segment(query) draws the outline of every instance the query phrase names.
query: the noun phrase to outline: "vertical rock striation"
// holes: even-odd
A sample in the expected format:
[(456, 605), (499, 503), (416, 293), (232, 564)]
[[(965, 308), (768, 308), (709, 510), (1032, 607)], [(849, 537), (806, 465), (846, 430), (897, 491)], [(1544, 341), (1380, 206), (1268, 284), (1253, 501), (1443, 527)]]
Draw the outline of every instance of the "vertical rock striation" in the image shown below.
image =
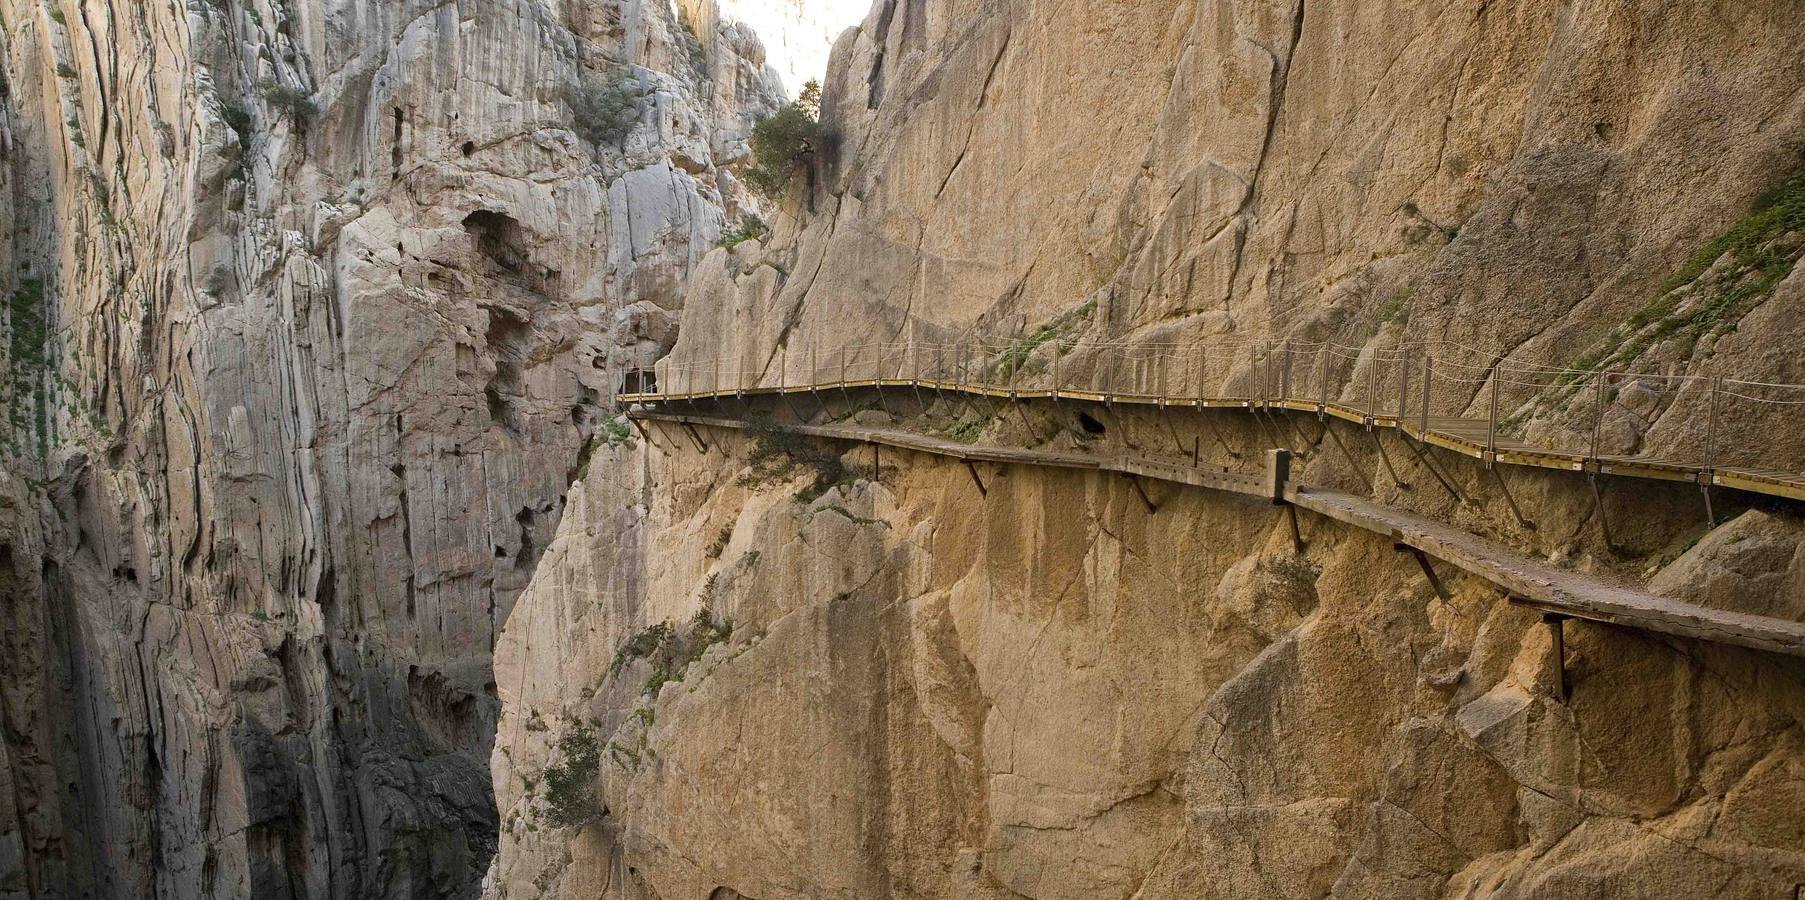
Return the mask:
[(0, 1), (0, 261), (8, 422), (0, 476), (0, 627), (9, 643), (1, 666), (0, 896), (472, 896), (497, 846), (488, 765), (498, 711), (490, 648), (561, 518), (565, 492), (603, 421), (620, 372), (665, 352), (689, 275), (746, 202), (728, 170), (744, 160), (751, 116), (782, 101), (785, 88), (753, 32), (706, 2), (491, 0), (198, 0), (182, 3)]
[[(1573, 702), (1553, 701), (1547, 632), (1487, 586), (1456, 578), (1443, 599), (1384, 541), (1314, 521), (1302, 555), (1272, 511), (1189, 491), (1145, 499), (1120, 479), (1018, 468), (978, 471), (900, 453), (874, 478), (864, 449), (785, 470), (786, 447), (740, 434), (670, 430), (602, 450), (501, 639), (496, 665), (504, 712), (493, 765), (502, 824), (497, 896), (1002, 898), (1784, 896), (1805, 881), (1805, 841), (1787, 815), (1805, 784), (1799, 689), (1790, 663), (1760, 654), (1574, 623), (1566, 638)], [(790, 197), (772, 237), (703, 259), (666, 364), (792, 385), (845, 345), (1032, 334), (1053, 322), (1071, 338), (1180, 343), (1221, 336), (1333, 340), (1370, 354), (1408, 334), (1494, 350), (1530, 362), (1801, 382), (1805, 222), (1760, 229), (1761, 278), (1718, 238), (1787, 201), (1805, 144), (1801, 22), (1787, 3), (1585, 7), (1535, 3), (1170, 2), (1142, 4), (885, 0), (836, 45), (822, 112), (835, 146)], [(1406, 491), (1365, 446), (1308, 455), (1310, 480), (1377, 483), (1383, 498), (1582, 568), (1654, 581), (1671, 596), (1796, 617), (1798, 510), (1751, 510), (1706, 535), (1695, 487), (1612, 491), (1616, 547), (1601, 537), (1590, 495), (1560, 474), (1512, 476), (1534, 531), (1518, 527), (1483, 468), (1448, 463), (1457, 503), (1398, 448)], [(1167, 423), (1115, 409), (1093, 428), (1042, 412), (990, 416), (976, 403), (909, 423), (1016, 443), (1144, 451), (1201, 441), (1210, 462), (1244, 467), (1267, 442), (1250, 423)], [(1603, 416), (1604, 452), (1697, 451), (1700, 395), (1630, 383)], [(1805, 455), (1799, 432), (1777, 418), (1732, 426), (1793, 468)], [(1530, 429), (1571, 427), (1542, 409)]]

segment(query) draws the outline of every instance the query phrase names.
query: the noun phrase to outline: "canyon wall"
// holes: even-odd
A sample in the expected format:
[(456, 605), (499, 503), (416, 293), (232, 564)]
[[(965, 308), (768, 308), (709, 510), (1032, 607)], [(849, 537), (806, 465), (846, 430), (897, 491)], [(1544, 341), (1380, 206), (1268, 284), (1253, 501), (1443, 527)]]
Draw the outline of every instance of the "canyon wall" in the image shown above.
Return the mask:
[[(567, 488), (600, 430), (622, 370), (651, 362), (669, 347), (689, 273), (750, 203), (728, 170), (745, 162), (751, 119), (782, 102), (799, 53), (769, 59), (753, 31), (709, 2), (490, 0), (196, 0), (192, 2), (0, 1), (0, 270), (7, 421), (0, 466), (0, 712), (0, 897), (473, 896), (495, 850), (497, 824), (487, 767), (499, 709), (490, 663), (493, 640), (559, 524)], [(791, 23), (815, 34), (828, 27), (806, 2), (781, 3)]]
[[(1092, 474), (984, 466), (838, 446), (825, 456), (772, 436), (649, 424), (599, 449), (499, 642), (495, 673), (504, 708), (492, 763), (503, 844), (489, 889), (494, 897), (1139, 897), (1789, 896), (1805, 878), (1805, 843), (1790, 812), (1805, 789), (1798, 666), (1772, 655), (1577, 623), (1567, 625), (1570, 702), (1555, 699), (1547, 629), (1485, 584), (1455, 577), (1444, 600), (1383, 539), (1310, 520), (1302, 551), (1270, 508)], [(1403, 339), (1447, 341), (1529, 363), (1805, 382), (1800, 154), (1805, 148), (1804, 27), (1789, 4), (1322, 3), (1191, 0), (1145, 4), (885, 0), (835, 47), (822, 112), (832, 145), (791, 191), (773, 235), (700, 260), (660, 382), (716, 366), (762, 384), (795, 383), (844, 345), (1031, 334), (1056, 321), (1075, 339), (1186, 343), (1226, 336), (1336, 341), (1372, 354)], [(1580, 475), (1511, 473), (1520, 523), (1486, 470), (1447, 458), (1449, 492), (1395, 442), (1400, 484), (1363, 434), (1345, 456), (1313, 424), (1299, 431), (1302, 476), (1462, 525), (1532, 555), (1700, 602), (1797, 619), (1805, 610), (1799, 509), (1722, 494), (1712, 529), (1695, 486), (1606, 486), (1601, 508)], [(1251, 470), (1270, 437), (1230, 412), (1167, 424), (1118, 410), (1086, 422), (1060, 410), (890, 402), (857, 395), (751, 408), (752, 416), (849, 418), (1014, 444), (1172, 455)], [(1704, 393), (1625, 381), (1600, 417), (1603, 452), (1698, 453)], [(1796, 470), (1805, 446), (1783, 416), (1728, 422), (1734, 440)], [(1527, 406), (1532, 433), (1571, 434), (1565, 403)], [(1478, 404), (1483, 380), (1439, 385), (1441, 409)]]

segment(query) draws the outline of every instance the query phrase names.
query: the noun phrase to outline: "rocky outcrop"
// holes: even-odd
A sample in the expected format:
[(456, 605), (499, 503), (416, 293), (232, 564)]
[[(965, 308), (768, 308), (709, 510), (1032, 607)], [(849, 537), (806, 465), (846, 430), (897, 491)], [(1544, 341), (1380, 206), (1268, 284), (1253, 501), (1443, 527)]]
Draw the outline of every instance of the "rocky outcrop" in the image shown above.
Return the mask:
[[(1151, 499), (1115, 475), (959, 463), (915, 454), (847, 450), (841, 484), (818, 494), (814, 462), (792, 466), (769, 439), (648, 424), (645, 437), (600, 452), (498, 647), (497, 674), (505, 710), (493, 765), (504, 828), (494, 896), (998, 897), (1543, 896), (1774, 896), (1805, 878), (1805, 848), (1784, 809), (1800, 789), (1799, 691), (1776, 656), (1577, 622), (1566, 626), (1567, 703), (1555, 699), (1547, 629), (1488, 584), (1444, 571), (1446, 600), (1384, 538), (1311, 518), (1300, 554), (1281, 511), (1231, 495), (1150, 486)], [(1797, 515), (1749, 512), (1665, 565), (1656, 583), (1673, 595), (1756, 609), (1723, 574), (1796, 549)], [(1111, 415), (1105, 445), (1156, 446), (1165, 436), (1155, 416)], [(1623, 511), (1666, 520), (1670, 546), (1699, 529), (1652, 496)], [(1034, 430), (1071, 441), (1075, 423), (1035, 415)], [(1585, 526), (1548, 507), (1538, 524), (1553, 531)], [(1232, 448), (1260, 445), (1250, 423), (1223, 435)]]
[[(497, 823), (486, 770), (499, 709), (489, 655), (496, 634), (557, 528), (569, 483), (604, 420), (621, 372), (664, 354), (690, 272), (748, 202), (728, 170), (744, 161), (751, 117), (780, 103), (786, 89), (752, 31), (707, 3), (579, 2), (18, 2), (0, 2), (0, 261), (8, 417), (0, 518), (0, 627), (7, 635), (0, 810), (0, 894), (36, 896), (472, 896), (494, 852)], [(796, 21), (816, 21), (807, 4), (789, 3)]]
[[(727, 433), (652, 429), (598, 453), (497, 651), (503, 711), (493, 768), (503, 831), (496, 896), (777, 897), (1776, 896), (1805, 879), (1805, 844), (1784, 811), (1801, 788), (1799, 694), (1782, 659), (1571, 622), (1566, 633), (1571, 702), (1554, 701), (1547, 630), (1485, 586), (1458, 581), (1443, 601), (1382, 540), (1315, 522), (1302, 555), (1272, 511), (1193, 491), (1143, 499), (1122, 479), (1014, 468), (981, 472), (903, 453), (874, 474), (862, 449), (848, 454), (823, 493), (773, 459), (818, 457)], [(1541, 4), (1072, 3), (885, 1), (836, 46), (822, 109), (836, 149), (792, 196), (771, 238), (702, 259), (661, 376), (717, 368), (772, 385), (848, 344), (1027, 333), (1064, 315), (1085, 339), (1192, 342), (1220, 336), (1330, 340), (1371, 350), (1411, 333), (1553, 366), (1632, 363), (1645, 372), (1799, 381), (1799, 225), (1759, 230), (1760, 278), (1721, 242), (1798, 169), (1804, 111), (1796, 19), (1780, 4), (1582, 10)], [(1484, 469), (1447, 468), (1465, 501), (1389, 481), (1377, 457), (1357, 446), (1353, 461), (1326, 449), (1304, 461), (1310, 480), (1351, 487), (1358, 466), (1387, 501), (1464, 525), (1533, 554), (1726, 608), (1796, 617), (1796, 509), (1758, 510), (1720, 495), (1735, 519), (1707, 534), (1695, 487), (1609, 490), (1610, 540), (1583, 482), (1567, 475), (1511, 476), (1533, 530), (1516, 523)], [(1612, 395), (1600, 429), (1606, 452), (1697, 451), (1701, 396), (1632, 383)], [(1165, 424), (1117, 412), (1100, 440), (1066, 419), (938, 408), (911, 427), (975, 429), (1011, 444), (1167, 446)], [(1795, 467), (1805, 455), (1797, 430), (1739, 416), (1733, 441)], [(1245, 467), (1263, 439), (1223, 419), (1211, 461)], [(1529, 407), (1538, 435), (1576, 427), (1552, 403)], [(1444, 384), (1443, 409), (1474, 402), (1478, 388)], [(1434, 484), (1402, 454), (1405, 481)]]

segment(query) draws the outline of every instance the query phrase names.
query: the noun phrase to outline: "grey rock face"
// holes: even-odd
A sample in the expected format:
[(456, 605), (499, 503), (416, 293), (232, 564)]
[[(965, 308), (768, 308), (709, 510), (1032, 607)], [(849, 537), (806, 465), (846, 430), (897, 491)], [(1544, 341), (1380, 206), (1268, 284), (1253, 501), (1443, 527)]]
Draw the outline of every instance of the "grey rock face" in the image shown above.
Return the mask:
[[(782, 101), (782, 84), (749, 33), (707, 4), (535, 0), (0, 3), (0, 265), (9, 424), (0, 480), (0, 625), (7, 636), (0, 801), (0, 896), (472, 896), (497, 844), (487, 765), (499, 710), (489, 656), (496, 634), (559, 522), (565, 493), (623, 369), (664, 353), (690, 270), (747, 201), (719, 167), (743, 152), (752, 114)], [(614, 88), (635, 104), (618, 130), (591, 145), (596, 123), (573, 121), (573, 93)]]

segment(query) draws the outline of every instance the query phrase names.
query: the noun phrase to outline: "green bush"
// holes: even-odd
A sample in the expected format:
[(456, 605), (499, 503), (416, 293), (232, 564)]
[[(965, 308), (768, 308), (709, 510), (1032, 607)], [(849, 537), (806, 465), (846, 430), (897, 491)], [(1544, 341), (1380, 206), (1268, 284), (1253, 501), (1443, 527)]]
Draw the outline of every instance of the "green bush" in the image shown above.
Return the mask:
[(235, 132), (239, 139), (241, 145), (249, 146), (253, 125), (253, 121), (249, 112), (240, 106), (227, 104), (221, 106), (221, 117), (224, 123)]
[(557, 744), (562, 761), (547, 768), (544, 774), (544, 796), (547, 821), (555, 827), (575, 827), (588, 824), (601, 818), (602, 811), (594, 796), (594, 780), (599, 770), (600, 748), (594, 736), (587, 730), (579, 726), (565, 733)]
[(632, 429), (625, 415), (607, 418), (602, 422), (600, 435), (603, 441), (612, 447), (631, 447), (634, 443)]
[(751, 138), (755, 164), (742, 175), (746, 184), (767, 195), (775, 196), (784, 190), (794, 174), (811, 166), (823, 143), (823, 133), (819, 121), (821, 88), (818, 82), (811, 80), (804, 87), (798, 99), (756, 123)]
[[(1767, 299), (1793, 269), (1802, 251), (1787, 235), (1805, 229), (1805, 172), (1796, 172), (1758, 200), (1750, 213), (1691, 255), (1661, 286), (1661, 293), (1568, 366), (1577, 371), (1561, 376), (1557, 382), (1570, 393), (1585, 379), (1581, 373), (1631, 363), (1651, 348), (1673, 339), (1688, 357), (1702, 338), (1734, 331), (1743, 315)], [(1721, 260), (1726, 264), (1710, 276), (1705, 275)]]
[(632, 636), (617, 652), (610, 666), (610, 675), (617, 675), (625, 666), (638, 659), (646, 658), (659, 651), (671, 637), (673, 631), (670, 624), (662, 622), (644, 629)]
[(710, 646), (727, 641), (733, 633), (732, 620), (725, 617), (718, 618), (705, 606), (695, 614), (687, 628), (680, 631), (667, 621), (649, 627), (632, 636), (617, 652), (610, 669), (610, 676), (617, 676), (628, 664), (640, 659), (649, 659), (654, 667), (640, 692), (655, 698), (664, 684), (682, 681), (689, 665), (699, 659)]
[(639, 89), (629, 70), (618, 65), (602, 75), (591, 75), (567, 91), (566, 100), (571, 109), (573, 130), (587, 142), (597, 145), (618, 145), (625, 139), (638, 119), (640, 98)]
[(798, 492), (794, 499), (801, 504), (811, 503), (833, 488), (851, 484), (872, 474), (868, 467), (847, 465), (838, 453), (812, 442), (804, 436), (777, 428), (768, 423), (751, 422), (746, 430), (757, 437), (752, 451), (750, 470), (737, 481), (743, 487), (759, 487), (779, 483), (806, 471), (814, 476), (810, 485)]
[(1062, 314), (1025, 337), (1018, 340), (998, 357), (996, 368), (997, 377), (1007, 379), (1023, 367), (1033, 353), (1042, 345), (1055, 340), (1059, 341), (1057, 348), (1062, 354), (1071, 348), (1076, 331), (1093, 317), (1097, 309), (1097, 301), (1092, 299), (1077, 307)]
[(266, 79), (258, 84), (258, 95), (274, 109), (288, 117), (291, 121), (303, 125), (311, 121), (319, 112), (318, 106), (310, 94), (302, 89), (285, 85), (273, 79)]
[(47, 416), (44, 377), (49, 365), (49, 312), (48, 297), (42, 280), (25, 280), (11, 294), (8, 306), (8, 358), (11, 380), (10, 422), (19, 431), (29, 430), (35, 421), (38, 434), (43, 435)]
[(732, 526), (726, 526), (721, 529), (713, 543), (708, 546), (706, 555), (710, 559), (715, 559), (720, 557), (731, 540), (733, 530)]
[(761, 218), (756, 215), (748, 213), (743, 216), (740, 227), (723, 235), (720, 245), (730, 251), (740, 244), (748, 240), (758, 240), (763, 241), (769, 238), (770, 228)]

